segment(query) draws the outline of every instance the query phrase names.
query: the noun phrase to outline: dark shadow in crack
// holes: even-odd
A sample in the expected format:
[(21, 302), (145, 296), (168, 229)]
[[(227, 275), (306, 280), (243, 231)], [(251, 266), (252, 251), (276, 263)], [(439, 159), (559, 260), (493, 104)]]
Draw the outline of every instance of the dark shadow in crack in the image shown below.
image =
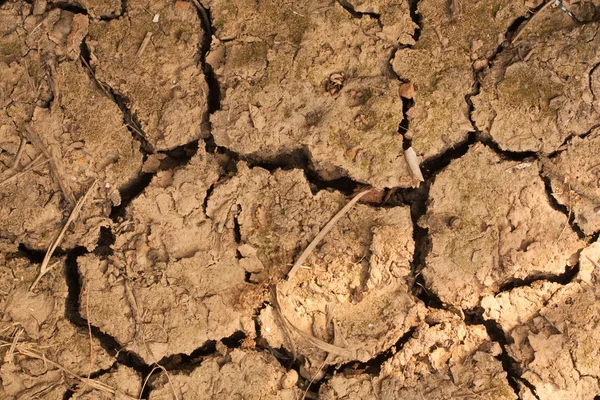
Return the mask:
[(465, 311), (465, 323), (468, 325), (483, 325), (486, 329), (488, 335), (493, 342), (497, 342), (500, 346), (502, 350), (501, 354), (495, 357), (502, 363), (502, 366), (507, 375), (508, 382), (518, 399), (520, 390), (519, 383), (525, 386), (539, 399), (535, 391), (535, 387), (525, 379), (521, 375), (517, 361), (509, 355), (506, 348), (510, 343), (505, 333), (497, 322), (493, 320), (485, 320), (483, 317), (483, 309), (480, 308)]

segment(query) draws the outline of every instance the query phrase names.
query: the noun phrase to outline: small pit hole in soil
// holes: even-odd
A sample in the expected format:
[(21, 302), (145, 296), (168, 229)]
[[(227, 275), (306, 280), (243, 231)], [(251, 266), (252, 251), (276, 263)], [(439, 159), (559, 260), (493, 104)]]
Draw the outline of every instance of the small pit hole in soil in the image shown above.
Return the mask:
[[(62, 2), (53, 2), (47, 5), (47, 11), (50, 11), (56, 9), (60, 9), (64, 11), (68, 11), (73, 13), (75, 14), (79, 14), (88, 15), (88, 11), (85, 8), (73, 3), (64, 2), (60, 1)], [(5, 2), (1, 2), (0, 4), (4, 3)]]
[(130, 202), (144, 191), (144, 190), (150, 183), (154, 174), (148, 173), (141, 173), (135, 180), (126, 187), (120, 191), (121, 201), (120, 205), (113, 208), (110, 214), (110, 218), (114, 221), (118, 218), (124, 216), (126, 207), (130, 204)]
[(100, 232), (99, 239), (96, 248), (93, 253), (101, 258), (105, 258), (109, 256), (113, 255), (113, 250), (111, 246), (115, 243), (115, 236), (112, 232), (111, 227), (101, 227)]
[[(30, 249), (22, 243), (18, 245), (18, 251), (17, 255), (22, 256), (26, 258), (33, 264), (41, 264), (45, 256), (45, 251)], [(54, 256), (59, 255), (59, 251), (55, 251)]]

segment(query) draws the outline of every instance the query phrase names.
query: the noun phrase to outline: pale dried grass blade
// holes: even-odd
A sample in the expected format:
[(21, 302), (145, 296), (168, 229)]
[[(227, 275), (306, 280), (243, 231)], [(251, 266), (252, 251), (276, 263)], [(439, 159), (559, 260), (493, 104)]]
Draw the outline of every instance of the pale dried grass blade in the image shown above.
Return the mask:
[(331, 230), (340, 219), (353, 208), (353, 207), (360, 199), (372, 190), (367, 190), (358, 194), (343, 207), (325, 226), (307, 247), (297, 260), (291, 269), (288, 274), (288, 279), (292, 279), (294, 277), (298, 270), (321, 241)]
[(339, 347), (326, 342), (317, 338), (303, 331), (295, 326), (284, 315), (284, 317), (291, 328), (300, 336), (319, 349), (332, 354), (348, 358), (349, 359), (356, 359), (356, 354), (350, 350)]
[(420, 169), (419, 164), (418, 158), (413, 148), (411, 147), (404, 152), (405, 159), (410, 171), (413, 178), (420, 182), (424, 182), (424, 178)]
[(37, 277), (28, 290), (33, 290), (40, 280), (56, 263), (51, 266), (48, 265), (54, 252), (62, 240), (69, 226), (78, 216), (84, 204), (96, 186), (96, 180), (94, 180), (87, 191), (79, 200), (72, 211), (63, 227), (48, 249), (40, 267), (40, 271)]

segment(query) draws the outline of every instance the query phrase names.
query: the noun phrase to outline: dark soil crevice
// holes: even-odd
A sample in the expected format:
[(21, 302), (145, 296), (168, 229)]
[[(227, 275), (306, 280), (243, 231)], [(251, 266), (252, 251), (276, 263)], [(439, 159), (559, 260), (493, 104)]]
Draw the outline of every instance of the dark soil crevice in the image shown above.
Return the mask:
[(556, 275), (550, 274), (540, 274), (523, 279), (513, 278), (501, 285), (499, 290), (493, 295), (497, 295), (503, 292), (510, 291), (516, 288), (521, 287), (529, 286), (538, 281), (546, 281), (553, 282), (565, 285), (573, 281), (576, 277), (580, 269), (579, 263), (578, 263), (572, 267), (566, 267), (564, 273)]
[(342, 365), (336, 369), (336, 373), (349, 374), (357, 373), (358, 372), (368, 374), (374, 376), (379, 376), (383, 363), (387, 361), (403, 348), (406, 343), (412, 338), (418, 327), (411, 327), (408, 331), (401, 336), (395, 344), (388, 349), (378, 354), (370, 360), (366, 362), (351, 361)]
[(128, 107), (128, 99), (124, 96), (105, 83), (98, 80), (95, 74), (94, 69), (91, 63), (91, 55), (90, 50), (85, 40), (83, 40), (80, 49), (80, 59), (83, 67), (88, 73), (93, 81), (97, 83), (99, 90), (118, 106), (122, 113), (124, 123), (134, 139), (140, 142), (140, 148), (144, 155), (144, 160), (146, 159), (147, 155), (155, 152), (153, 146), (148, 142), (139, 122), (135, 114), (130, 111)]
[[(80, 315), (80, 298), (82, 287), (82, 283), (77, 264), (77, 258), (88, 253), (84, 247), (77, 247), (67, 254), (66, 264), (65, 277), (68, 288), (65, 311), (65, 318), (74, 326), (87, 336), (88, 332), (88, 321)], [(143, 376), (147, 375), (151, 369), (138, 355), (133, 352), (123, 349), (114, 337), (101, 331), (98, 327), (91, 325), (90, 328), (92, 335), (101, 345), (103, 349), (119, 363), (133, 369)]]
[(418, 4), (420, 0), (408, 0), (411, 20), (419, 27), (415, 31), (413, 38), (416, 43), (419, 40), (423, 26), (423, 19), (421, 15), (418, 10)]
[(496, 357), (502, 364), (503, 369), (507, 374), (507, 378), (508, 382), (518, 398), (520, 390), (519, 384), (526, 386), (533, 394), (539, 400), (533, 385), (521, 376), (521, 372), (517, 361), (510, 356), (506, 348), (511, 342), (497, 322), (493, 320), (486, 320), (483, 316), (483, 309), (479, 308), (465, 311), (465, 323), (468, 325), (483, 325), (485, 328), (492, 342), (497, 342), (500, 346), (502, 350), (501, 354)]
[(71, 12), (75, 14), (79, 14), (88, 15), (88, 11), (83, 7), (81, 5), (67, 2), (60, 1), (62, 2), (52, 2), (46, 6), (46, 11), (48, 12), (55, 9), (62, 9), (60, 10)]
[(367, 16), (377, 20), (381, 27), (381, 24), (379, 20), (381, 15), (373, 12), (358, 12), (355, 8), (351, 1), (345, 0), (338, 0), (337, 2), (349, 13), (351, 14), (353, 18), (357, 18), (359, 19), (365, 16)]
[(568, 224), (571, 229), (577, 234), (580, 239), (586, 240), (587, 236), (575, 222), (575, 216), (573, 212), (570, 212), (568, 207), (559, 203), (554, 197), (552, 188), (550, 178), (544, 175), (540, 171), (540, 178), (543, 180), (548, 201), (551, 207), (556, 210), (564, 214), (568, 219)]
[[(211, 125), (208, 119), (210, 114), (212, 114), (216, 111), (220, 110), (221, 106), (220, 102), (221, 96), (220, 87), (212, 66), (206, 62), (206, 56), (211, 48), (213, 34), (215, 31), (212, 25), (212, 18), (210, 8), (205, 7), (199, 2), (194, 0), (198, 13), (200, 21), (202, 25), (204, 33), (200, 46), (200, 64), (202, 69), (209, 89), (208, 92), (208, 112), (205, 123)], [(208, 128), (210, 131), (210, 126)]]

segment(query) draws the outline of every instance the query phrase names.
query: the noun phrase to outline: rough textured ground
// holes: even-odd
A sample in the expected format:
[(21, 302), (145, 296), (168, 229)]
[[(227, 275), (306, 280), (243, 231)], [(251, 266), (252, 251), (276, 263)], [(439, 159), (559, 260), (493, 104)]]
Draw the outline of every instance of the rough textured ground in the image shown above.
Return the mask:
[[(323, 1), (179, 0), (0, 0), (0, 399), (268, 399), (587, 399), (600, 397), (599, 330), (600, 224), (599, 1), (564, 2), (577, 21), (551, 2), (494, 0), (327, 0)], [(343, 215), (290, 275), (302, 252), (353, 196), (372, 190)], [(424, 176), (422, 182), (408, 166), (412, 153)], [(46, 273), (33, 285), (42, 267)]]

